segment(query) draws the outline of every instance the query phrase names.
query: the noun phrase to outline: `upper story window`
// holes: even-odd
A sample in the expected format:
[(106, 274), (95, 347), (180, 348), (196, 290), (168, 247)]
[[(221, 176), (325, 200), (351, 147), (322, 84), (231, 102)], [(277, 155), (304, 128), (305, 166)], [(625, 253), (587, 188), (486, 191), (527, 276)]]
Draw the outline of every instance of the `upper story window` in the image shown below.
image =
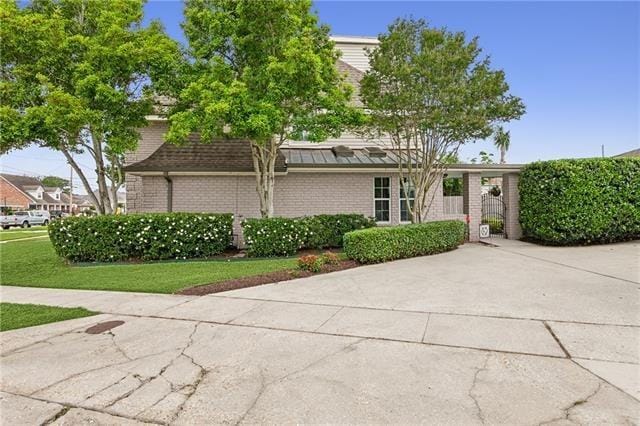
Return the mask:
[(374, 217), (377, 222), (390, 222), (390, 177), (374, 177)]
[(36, 198), (39, 199), (43, 199), (43, 192), (41, 191), (37, 191), (36, 194)]
[(399, 189), (400, 219), (401, 222), (411, 222), (411, 216), (407, 207), (407, 199), (411, 209), (413, 209), (415, 197), (415, 188), (412, 181), (408, 177), (403, 178), (404, 184), (399, 183)]
[(60, 193), (58, 192), (57, 191), (54, 195), (54, 197), (56, 200), (60, 200)]

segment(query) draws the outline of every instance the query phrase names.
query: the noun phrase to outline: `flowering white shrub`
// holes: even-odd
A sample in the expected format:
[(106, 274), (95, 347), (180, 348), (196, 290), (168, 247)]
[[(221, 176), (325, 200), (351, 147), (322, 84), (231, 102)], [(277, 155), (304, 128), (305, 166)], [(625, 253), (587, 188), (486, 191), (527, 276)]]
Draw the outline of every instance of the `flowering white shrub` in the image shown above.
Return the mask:
[(301, 248), (316, 248), (341, 247), (344, 234), (351, 231), (375, 226), (375, 221), (360, 214), (344, 214), (328, 215), (321, 215), (299, 218), (280, 218), (248, 219), (242, 222), (243, 232), (249, 255), (259, 257), (282, 256), (292, 256)]
[(281, 218), (265, 218), (263, 219), (247, 219), (242, 222), (243, 232), (248, 254), (255, 257), (293, 256), (299, 249), (303, 247), (307, 236), (307, 226), (297, 219)]
[(49, 232), (54, 248), (59, 256), (73, 262), (100, 261), (147, 260), (205, 258), (219, 254), (231, 245), (233, 234), (232, 226), (233, 214), (158, 213), (152, 214), (112, 215), (92, 217), (69, 217), (50, 223)]

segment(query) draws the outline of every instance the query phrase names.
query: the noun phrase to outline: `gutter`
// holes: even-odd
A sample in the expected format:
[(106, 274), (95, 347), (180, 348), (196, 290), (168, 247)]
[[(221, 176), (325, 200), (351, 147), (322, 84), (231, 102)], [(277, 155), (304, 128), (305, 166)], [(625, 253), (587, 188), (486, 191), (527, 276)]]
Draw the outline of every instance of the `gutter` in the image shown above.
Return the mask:
[(164, 172), (163, 176), (167, 183), (167, 210), (168, 212), (172, 212), (173, 199), (173, 181), (170, 176), (169, 178), (169, 174), (168, 172)]

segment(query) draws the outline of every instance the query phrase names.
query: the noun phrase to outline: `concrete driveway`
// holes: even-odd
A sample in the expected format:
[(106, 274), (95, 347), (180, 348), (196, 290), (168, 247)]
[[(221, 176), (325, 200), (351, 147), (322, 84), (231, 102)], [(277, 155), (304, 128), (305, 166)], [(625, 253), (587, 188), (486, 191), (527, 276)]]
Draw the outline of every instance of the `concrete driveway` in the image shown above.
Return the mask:
[[(2, 333), (1, 402), (2, 424), (75, 424), (93, 421), (99, 424), (324, 423), (563, 424), (638, 424), (640, 420), (640, 280), (638, 243), (572, 248), (550, 248), (502, 240), (497, 248), (470, 243), (451, 253), (360, 268), (283, 283), (199, 297), (2, 287), (2, 301), (87, 307), (105, 313), (99, 316)], [(124, 322), (97, 335), (84, 332), (89, 326), (108, 321)]]

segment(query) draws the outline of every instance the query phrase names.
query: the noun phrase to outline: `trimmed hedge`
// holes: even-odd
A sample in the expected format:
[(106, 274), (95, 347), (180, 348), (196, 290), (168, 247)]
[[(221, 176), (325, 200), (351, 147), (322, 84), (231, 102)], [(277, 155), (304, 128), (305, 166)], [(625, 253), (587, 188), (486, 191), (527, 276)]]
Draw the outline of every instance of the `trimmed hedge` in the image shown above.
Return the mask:
[(283, 218), (275, 217), (277, 218), (255, 218), (247, 219), (242, 222), (244, 240), (247, 246), (247, 252), (249, 256), (257, 257), (293, 256), (302, 246), (303, 248), (307, 235), (307, 229), (305, 225), (297, 219)]
[(375, 226), (375, 221), (360, 214), (345, 214), (327, 215), (321, 215), (299, 218), (277, 218), (247, 219), (242, 222), (243, 233), (249, 256), (260, 257), (285, 256), (293, 256), (300, 248), (309, 248), (320, 249), (332, 247), (342, 247), (343, 235), (351, 231)]
[(581, 159), (548, 161), (531, 163), (522, 169), (519, 185), (520, 196), (520, 220), (525, 238), (552, 245), (571, 245), (612, 242), (640, 238), (640, 159), (628, 158), (606, 158), (602, 159)]
[(347, 233), (355, 230), (374, 227), (376, 226), (375, 220), (364, 216), (360, 214), (337, 214), (333, 215), (323, 214), (314, 216), (302, 218), (301, 221), (307, 226), (307, 238), (305, 242), (305, 247), (314, 249), (335, 248), (342, 247), (343, 243), (343, 236)]
[(58, 255), (72, 262), (91, 261), (154, 260), (173, 259), (205, 258), (219, 254), (231, 245), (233, 214), (162, 213), (158, 214), (110, 215), (90, 217), (71, 217), (51, 222), (48, 228), (51, 241)]
[(448, 220), (389, 227), (383, 227), (360, 230), (347, 233), (344, 237), (344, 252), (348, 257), (361, 263), (378, 263), (398, 259), (426, 255), (436, 254), (454, 249), (464, 242), (465, 230), (465, 225), (462, 221)]

